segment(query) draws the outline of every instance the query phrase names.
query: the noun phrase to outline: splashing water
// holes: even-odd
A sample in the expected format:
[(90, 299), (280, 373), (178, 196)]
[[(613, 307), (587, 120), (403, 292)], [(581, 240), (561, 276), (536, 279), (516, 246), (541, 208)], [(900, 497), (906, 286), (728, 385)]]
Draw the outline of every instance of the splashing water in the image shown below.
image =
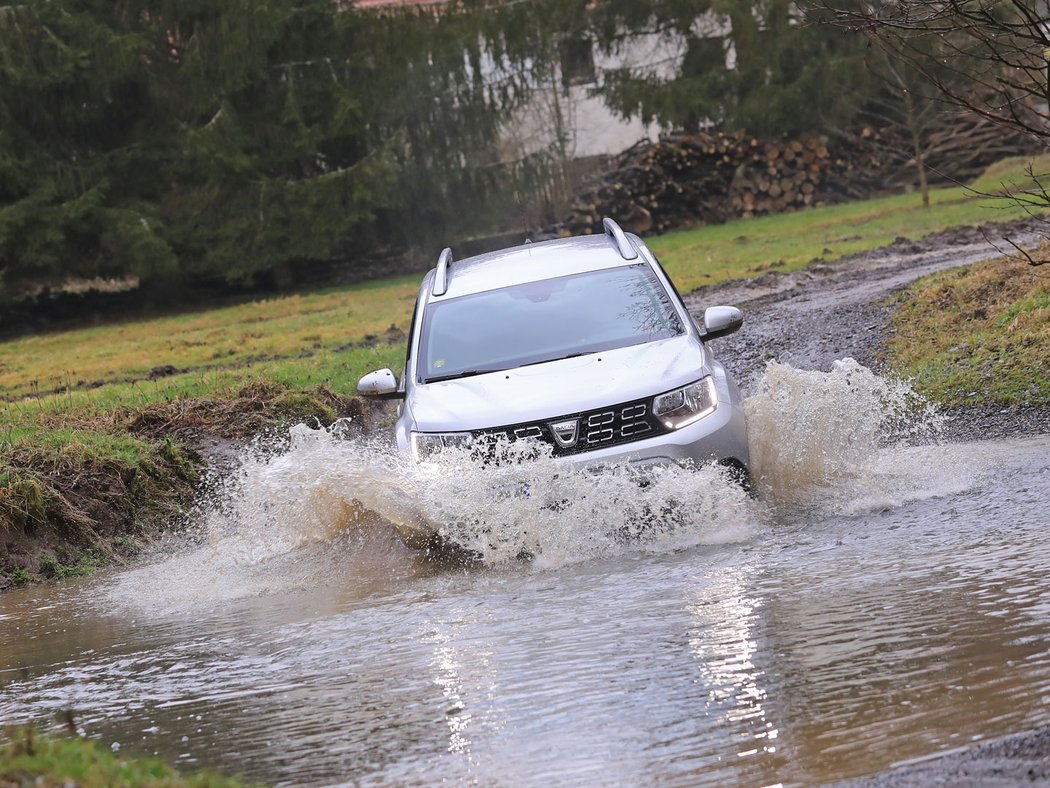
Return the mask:
[(641, 471), (626, 464), (606, 466), (598, 470), (581, 469), (536, 453), (535, 446), (519, 443), (502, 445), (498, 450), (500, 462), (483, 466), (464, 451), (421, 466), (416, 470), (418, 500), (431, 522), (441, 523), (441, 536), (481, 557), (486, 563), (501, 563), (523, 555), (531, 556), (539, 566), (552, 566), (639, 549), (661, 552), (695, 545), (737, 541), (749, 537), (755, 506), (721, 469), (656, 466)]
[(105, 592), (105, 601), (175, 611), (247, 596), (271, 594), (325, 584), (355, 585), (364, 576), (411, 575), (421, 553), (403, 547), (394, 530), (428, 527), (485, 565), (501, 565), (525, 556), (538, 568), (643, 550), (656, 552), (748, 539), (759, 506), (719, 468), (655, 468), (645, 474), (625, 465), (607, 467), (599, 473), (575, 468), (537, 453), (535, 445), (508, 444), (486, 462), (463, 453), (443, 452), (440, 462), (414, 463), (378, 439), (347, 438), (341, 424), (328, 430), (292, 427), (286, 447), (278, 454), (247, 450), (236, 473), (213, 487), (200, 506), (195, 547), (123, 574)]
[(905, 384), (880, 377), (848, 358), (824, 374), (770, 362), (756, 394), (745, 401), (752, 465), (759, 500), (750, 497), (719, 468), (655, 467), (642, 472), (625, 464), (587, 471), (556, 460), (526, 442), (498, 446), (496, 462), (472, 458), (467, 450), (443, 452), (439, 462), (416, 463), (399, 455), (387, 440), (351, 437), (344, 422), (326, 430), (294, 426), (282, 451), (245, 451), (237, 472), (221, 481), (201, 503), (199, 546), (158, 563), (123, 574), (113, 594), (126, 599), (154, 599), (159, 592), (166, 606), (207, 602), (336, 582), (353, 584), (363, 570), (391, 575), (418, 555), (399, 544), (394, 532), (428, 527), (488, 565), (499, 565), (527, 555), (538, 568), (642, 551), (660, 552), (749, 539), (771, 519), (820, 509), (848, 513), (966, 488), (976, 469), (950, 448), (930, 443), (939, 419)]
[(831, 372), (805, 371), (770, 361), (756, 393), (744, 402), (753, 475), (760, 496), (782, 513), (809, 514), (814, 507), (825, 513), (853, 513), (902, 504), (906, 501), (958, 492), (969, 487), (982, 467), (970, 450), (942, 445), (935, 442), (943, 427), (944, 416), (903, 381), (877, 375), (849, 357), (834, 363)]

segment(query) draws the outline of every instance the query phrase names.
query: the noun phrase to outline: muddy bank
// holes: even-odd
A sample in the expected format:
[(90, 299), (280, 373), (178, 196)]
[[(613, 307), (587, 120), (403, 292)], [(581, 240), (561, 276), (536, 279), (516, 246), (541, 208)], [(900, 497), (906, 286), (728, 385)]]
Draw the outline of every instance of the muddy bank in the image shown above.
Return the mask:
[[(893, 306), (887, 303), (889, 297), (925, 275), (999, 256), (995, 247), (1009, 249), (1006, 237), (1022, 245), (1036, 243), (1043, 220), (1026, 220), (980, 227), (951, 228), (916, 241), (900, 240), (889, 246), (829, 262), (817, 261), (807, 269), (784, 273), (773, 270), (749, 280), (727, 282), (693, 291), (684, 298), (689, 309), (699, 317), (707, 306), (731, 303), (745, 311), (744, 328), (732, 337), (712, 343), (714, 354), (736, 377), (746, 394), (752, 391), (768, 360), (776, 359), (800, 368), (828, 370), (835, 360), (850, 356), (881, 373), (886, 370), (886, 342), (892, 329)], [(1050, 408), (1035, 406), (994, 406), (980, 400), (976, 395), (972, 406), (949, 409), (943, 438), (950, 440), (973, 440), (1050, 433)]]
[(220, 473), (231, 467), (242, 446), (254, 438), (287, 431), (288, 426), (304, 422), (327, 426), (346, 416), (364, 428), (379, 412), (375, 404), (358, 397), (341, 396), (327, 389), (294, 390), (278, 384), (256, 382), (222, 398), (161, 401), (135, 407), (118, 407), (105, 413), (63, 414), (50, 426), (69, 433), (66, 442), (52, 446), (41, 441), (9, 445), (0, 456), (5, 485), (0, 486), (0, 591), (31, 582), (88, 575), (105, 565), (126, 565), (161, 532), (181, 529), (192, 516), (191, 508), (207, 471)]

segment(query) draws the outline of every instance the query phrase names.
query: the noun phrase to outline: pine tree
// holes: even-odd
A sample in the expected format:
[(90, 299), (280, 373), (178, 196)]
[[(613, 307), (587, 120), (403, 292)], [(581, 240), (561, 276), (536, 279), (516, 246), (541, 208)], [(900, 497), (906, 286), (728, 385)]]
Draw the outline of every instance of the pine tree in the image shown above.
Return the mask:
[(235, 1), (201, 3), (198, 14), (180, 16), (172, 31), (172, 56), (179, 65), (175, 102), (180, 108), (175, 144), (180, 151), (160, 207), (171, 219), (175, 248), (186, 275), (196, 279), (220, 277), (226, 281), (252, 282), (261, 275), (283, 277), (299, 266), (330, 256), (356, 229), (369, 221), (384, 184), (384, 156), (370, 146), (359, 93), (367, 75), (367, 53), (349, 46), (337, 9), (326, 0), (306, 0), (266, 3)]
[(26, 288), (55, 285), (72, 276), (147, 276), (172, 270), (176, 265), (155, 200), (162, 187), (153, 177), (167, 159), (164, 111), (156, 106), (150, 84), (158, 54), (138, 13), (124, 5), (119, 10), (99, 0), (79, 3), (34, 3), (0, 9), (0, 299), (14, 297)]

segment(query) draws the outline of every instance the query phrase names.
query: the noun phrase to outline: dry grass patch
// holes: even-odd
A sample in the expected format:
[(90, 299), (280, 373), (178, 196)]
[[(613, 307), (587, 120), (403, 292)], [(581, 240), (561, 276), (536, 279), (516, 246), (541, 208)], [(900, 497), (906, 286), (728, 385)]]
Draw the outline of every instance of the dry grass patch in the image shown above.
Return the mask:
[[(1003, 258), (926, 277), (903, 294), (894, 322), (894, 334), (889, 345), (891, 361), (900, 372), (915, 379), (918, 390), (936, 400), (953, 405), (983, 402), (1050, 405), (1050, 265), (1035, 267), (1022, 260)], [(1040, 259), (1050, 259), (1050, 244), (1045, 244), (1036, 252)]]

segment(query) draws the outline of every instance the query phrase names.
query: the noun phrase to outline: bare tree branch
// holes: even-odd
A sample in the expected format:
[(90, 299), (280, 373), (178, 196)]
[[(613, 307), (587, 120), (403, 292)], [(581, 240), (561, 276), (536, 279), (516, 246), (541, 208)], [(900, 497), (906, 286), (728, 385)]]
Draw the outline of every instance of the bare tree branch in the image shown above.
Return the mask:
[[(921, 75), (945, 102), (974, 117), (981, 118), (1008, 133), (1022, 135), (1031, 140), (1034, 148), (1050, 151), (1050, 20), (1044, 19), (1030, 0), (814, 0), (815, 7), (843, 28), (863, 34), (873, 48), (883, 53), (891, 75), (900, 80), (900, 65)], [(1050, 240), (1050, 195), (1041, 177), (1030, 165), (1026, 188), (1004, 186), (1005, 197), (1044, 224), (1043, 238)], [(1006, 241), (1031, 265), (1044, 265), (1010, 239)], [(920, 136), (915, 136), (915, 149), (921, 151)], [(1004, 195), (975, 194), (979, 196), (1004, 198)]]

